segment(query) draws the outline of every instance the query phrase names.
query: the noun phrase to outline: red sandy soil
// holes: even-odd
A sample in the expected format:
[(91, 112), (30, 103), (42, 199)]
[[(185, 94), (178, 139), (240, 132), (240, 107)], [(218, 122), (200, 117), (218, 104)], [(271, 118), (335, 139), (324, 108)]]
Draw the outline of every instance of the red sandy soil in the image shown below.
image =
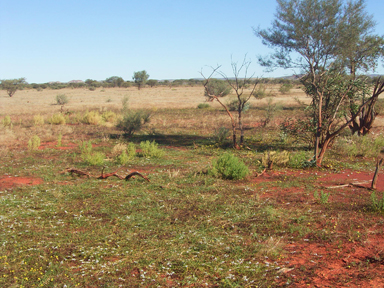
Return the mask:
[(78, 146), (77, 144), (69, 142), (70, 143), (66, 142), (62, 143), (62, 146), (58, 147), (57, 146), (57, 141), (53, 141), (55, 142), (46, 142), (42, 143), (39, 147), (39, 150), (43, 150), (48, 148), (62, 150), (68, 150), (77, 148)]
[(3, 176), (1, 177), (0, 178), (0, 190), (6, 189), (10, 189), (17, 186), (30, 185), (38, 185), (44, 183), (43, 179), (34, 177), (19, 177), (7, 176)]

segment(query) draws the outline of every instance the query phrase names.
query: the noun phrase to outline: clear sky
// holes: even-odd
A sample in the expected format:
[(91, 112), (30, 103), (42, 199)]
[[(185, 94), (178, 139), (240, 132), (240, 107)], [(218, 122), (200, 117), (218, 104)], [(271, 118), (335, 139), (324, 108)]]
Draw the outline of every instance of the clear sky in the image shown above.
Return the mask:
[[(146, 70), (152, 79), (185, 79), (201, 77), (199, 70), (209, 75), (210, 69), (205, 66), (223, 65), (222, 69), (229, 77), (231, 58), (241, 61), (245, 54), (252, 61), (251, 70), (257, 76), (270, 77), (292, 75), (292, 71), (278, 70), (272, 73), (265, 73), (257, 63), (257, 55), (266, 55), (270, 52), (253, 33), (252, 27), (268, 28), (273, 20), (276, 8), (276, 0), (143, 0), (130, 1), (111, 0), (107, 1), (93, 0), (0, 0), (0, 79), (7, 79), (25, 77), (28, 83), (42, 83), (52, 81), (84, 80), (89, 79), (103, 80), (112, 76), (119, 76), (126, 80), (131, 80), (134, 71)], [(380, 17), (384, 8), (384, 0), (366, 0), (368, 14), (372, 14), (377, 23), (376, 34), (384, 35), (384, 18)], [(381, 64), (378, 73), (384, 73), (384, 69)]]

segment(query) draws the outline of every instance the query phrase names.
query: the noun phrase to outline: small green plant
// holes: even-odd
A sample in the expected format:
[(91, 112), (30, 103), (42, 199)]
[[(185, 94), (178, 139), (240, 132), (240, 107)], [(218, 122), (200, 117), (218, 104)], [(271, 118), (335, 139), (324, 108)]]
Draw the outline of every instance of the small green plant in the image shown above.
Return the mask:
[(34, 114), (33, 123), (34, 121), (34, 126), (39, 126), (44, 125), (44, 117), (39, 114), (35, 115)]
[(91, 91), (95, 91), (96, 89), (96, 87), (92, 86), (90, 86), (89, 89)]
[(127, 161), (135, 157), (136, 153), (136, 147), (134, 143), (129, 143), (128, 145), (120, 143), (114, 146), (111, 153), (112, 155), (116, 160), (119, 164), (123, 165), (127, 163)]
[(95, 125), (97, 125), (101, 123), (102, 121), (102, 116), (98, 113), (100, 112), (93, 110), (95, 111), (87, 111), (84, 116), (82, 122), (86, 124)]
[(279, 92), (283, 94), (288, 94), (293, 87), (294, 86), (290, 83), (285, 83), (281, 85), (279, 89)]
[(144, 157), (149, 158), (153, 157), (154, 158), (160, 158), (164, 155), (164, 151), (162, 149), (158, 148), (158, 144), (155, 141), (151, 142), (147, 140), (140, 143), (141, 155)]
[(212, 164), (212, 169), (208, 172), (212, 175), (216, 177), (220, 177), (224, 179), (233, 180), (237, 180), (242, 179), (249, 174), (249, 170), (247, 166), (243, 162), (243, 161), (238, 158), (231, 153), (225, 152), (227, 153), (222, 154), (218, 159), (214, 160)]
[(260, 86), (259, 84), (255, 90), (252, 95), (257, 99), (262, 99), (266, 97), (267, 95), (265, 86), (262, 84), (260, 84)]
[(129, 96), (125, 95), (122, 99), (122, 113), (124, 113), (128, 112), (129, 106)]
[(130, 159), (136, 156), (136, 147), (134, 143), (130, 142), (131, 143), (128, 143), (126, 151), (127, 151), (127, 154)]
[(263, 154), (262, 159), (262, 161), (261, 161), (264, 167), (269, 168), (273, 168), (270, 166), (275, 165), (281, 167), (285, 167), (289, 163), (290, 157), (290, 153), (287, 151), (278, 152), (274, 151), (267, 151)]
[(41, 142), (40, 138), (36, 135), (34, 135), (28, 142), (28, 150), (34, 151), (32, 150), (38, 150), (39, 146), (40, 146)]
[(210, 108), (210, 105), (207, 103), (202, 103), (198, 104), (197, 108), (200, 109), (206, 109)]
[(378, 199), (378, 198), (375, 192), (372, 192), (371, 197), (370, 195), (371, 200), (371, 204), (373, 209), (376, 211), (384, 212), (384, 193), (383, 191), (383, 195), (381, 199)]
[(309, 152), (303, 151), (299, 151), (301, 152), (291, 153), (290, 156), (288, 166), (292, 168), (298, 168), (296, 169), (304, 168), (313, 167), (313, 165), (316, 165), (315, 161), (309, 161), (310, 157), (311, 157)]
[(267, 105), (265, 109), (264, 117), (263, 122), (263, 126), (265, 127), (272, 121), (275, 116), (277, 110), (277, 106), (276, 103), (273, 103), (273, 99), (272, 98), (268, 98), (267, 101)]
[(54, 114), (51, 116), (52, 117), (48, 119), (48, 123), (50, 124), (57, 125), (64, 125), (66, 124), (66, 120), (64, 115), (60, 113), (56, 113), (58, 114)]
[[(229, 100), (228, 104), (227, 102), (227, 107), (229, 111), (238, 111), (238, 103), (239, 103), (238, 99), (231, 99), (233, 100)], [(248, 101), (246, 104), (245, 102), (244, 108), (243, 106), (242, 112), (246, 112), (250, 108), (250, 104)]]
[(63, 134), (59, 133), (58, 138), (57, 145), (55, 146), (60, 147), (62, 146), (62, 135)]
[(215, 129), (213, 137), (216, 143), (219, 143), (217, 144), (222, 145), (225, 141), (229, 135), (230, 131), (228, 128), (224, 127), (219, 127), (221, 128)]
[(330, 193), (325, 193), (322, 191), (320, 191), (320, 195), (316, 190), (314, 193), (314, 198), (321, 204), (327, 204), (329, 199)]
[(130, 159), (130, 157), (128, 156), (126, 151), (124, 149), (121, 154), (116, 157), (116, 162), (121, 165), (125, 165)]
[(111, 111), (106, 111), (102, 114), (102, 118), (105, 122), (114, 123), (116, 121), (117, 117), (116, 113), (115, 113)]
[(94, 152), (96, 153), (86, 154), (85, 154), (81, 156), (82, 158), (87, 164), (95, 166), (100, 166), (104, 164), (105, 154), (100, 152)]
[(79, 143), (79, 147), (81, 154), (90, 154), (92, 151), (92, 142), (90, 141), (86, 142), (88, 141), (82, 141)]
[(68, 97), (64, 94), (59, 94), (57, 95), (56, 96), (56, 101), (57, 105), (64, 105), (68, 103), (69, 101)]
[(2, 121), (3, 126), (6, 127), (10, 127), (12, 123), (10, 116), (8, 116), (8, 115), (4, 117)]
[(141, 129), (143, 125), (149, 122), (151, 113), (148, 111), (138, 110), (140, 111), (127, 111), (123, 117), (118, 123), (116, 127), (121, 130), (125, 132), (125, 134), (129, 135), (133, 135), (133, 134)]

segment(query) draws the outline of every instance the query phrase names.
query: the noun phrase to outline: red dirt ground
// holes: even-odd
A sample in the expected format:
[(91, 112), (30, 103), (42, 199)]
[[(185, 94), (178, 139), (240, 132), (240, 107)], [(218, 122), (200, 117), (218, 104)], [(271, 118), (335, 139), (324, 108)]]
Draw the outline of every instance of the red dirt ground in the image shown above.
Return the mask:
[(44, 183), (43, 179), (34, 177), (19, 177), (7, 176), (3, 176), (1, 177), (0, 178), (0, 190), (7, 189), (12, 189), (13, 187), (27, 185), (38, 185)]

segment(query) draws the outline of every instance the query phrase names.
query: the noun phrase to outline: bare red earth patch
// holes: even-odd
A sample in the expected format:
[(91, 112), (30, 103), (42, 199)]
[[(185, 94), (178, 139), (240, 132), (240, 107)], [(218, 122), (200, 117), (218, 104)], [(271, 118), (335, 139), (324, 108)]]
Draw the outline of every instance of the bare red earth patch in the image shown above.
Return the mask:
[(8, 176), (4, 176), (0, 178), (0, 189), (10, 189), (14, 187), (18, 186), (31, 185), (29, 186), (42, 184), (44, 182), (43, 179), (34, 177), (18, 177)]
[(78, 145), (74, 143), (64, 143), (62, 146), (58, 147), (57, 146), (57, 141), (52, 141), (54, 142), (46, 142), (42, 143), (39, 147), (39, 150), (43, 150), (48, 148), (52, 149), (63, 150), (67, 150), (74, 149), (78, 147)]

